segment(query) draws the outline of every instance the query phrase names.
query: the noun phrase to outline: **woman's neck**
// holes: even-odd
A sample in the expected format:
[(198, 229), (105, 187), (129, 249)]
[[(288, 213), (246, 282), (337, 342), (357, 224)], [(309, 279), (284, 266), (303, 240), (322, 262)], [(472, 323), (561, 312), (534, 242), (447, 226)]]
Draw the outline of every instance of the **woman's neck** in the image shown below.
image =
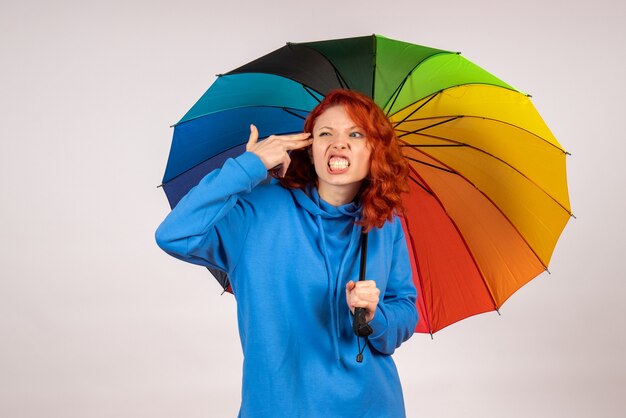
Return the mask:
[(330, 204), (336, 207), (345, 205), (353, 201), (360, 187), (360, 183), (350, 184), (349, 185), (333, 186), (322, 183), (318, 185), (318, 193), (321, 199)]

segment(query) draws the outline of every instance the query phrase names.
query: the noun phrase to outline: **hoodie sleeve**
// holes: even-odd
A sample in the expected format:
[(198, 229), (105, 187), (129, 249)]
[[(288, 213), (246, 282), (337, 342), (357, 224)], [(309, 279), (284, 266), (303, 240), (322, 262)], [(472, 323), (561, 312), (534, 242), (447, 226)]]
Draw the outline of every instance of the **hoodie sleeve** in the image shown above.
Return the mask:
[(229, 273), (234, 269), (246, 238), (252, 216), (250, 216), (251, 209), (241, 197), (249, 192), (267, 177), (267, 171), (260, 159), (253, 153), (247, 152), (236, 158), (227, 160), (221, 169), (215, 170), (205, 176), (175, 207), (158, 228), (155, 234), (156, 243), (167, 253), (179, 259), (192, 263), (220, 269)]
[(379, 303), (373, 319), (369, 323), (373, 329), (373, 333), (369, 337), (369, 345), (380, 353), (391, 355), (401, 344), (412, 336), (418, 321), (418, 315), (416, 305), (417, 292), (412, 279), (412, 271), (404, 234), (402, 230), (401, 222), (397, 221), (395, 225), (397, 233), (392, 252), (392, 266), (384, 297)]

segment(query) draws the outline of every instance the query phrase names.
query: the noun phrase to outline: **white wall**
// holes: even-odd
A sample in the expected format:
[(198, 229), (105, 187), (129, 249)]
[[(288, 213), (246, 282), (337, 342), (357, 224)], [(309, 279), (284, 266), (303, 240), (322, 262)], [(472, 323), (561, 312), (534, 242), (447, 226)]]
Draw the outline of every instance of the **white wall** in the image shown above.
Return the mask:
[(624, 81), (624, 5), (620, 0), (576, 1), (338, 1), (318, 0), (305, 7), (296, 2), (160, 1), (3, 1), (0, 5), (0, 181), (0, 417), (233, 417), (238, 409), (242, 360), (236, 327), (234, 298), (224, 295), (205, 269), (181, 263), (165, 255), (154, 244), (153, 231), (169, 210), (164, 194), (156, 187), (162, 178), (172, 133), (169, 125), (177, 121), (213, 81), (215, 76), (290, 42), (376, 34), (463, 53), (469, 59), (522, 90), (533, 94), (533, 101), (563, 146), (572, 153), (567, 163), (572, 207), (578, 219), (570, 221), (554, 253), (550, 275), (544, 274), (515, 294), (500, 311), (468, 319), (429, 337), (417, 334), (396, 353), (409, 417), (618, 417), (626, 407), (625, 274), (621, 267), (625, 246)]

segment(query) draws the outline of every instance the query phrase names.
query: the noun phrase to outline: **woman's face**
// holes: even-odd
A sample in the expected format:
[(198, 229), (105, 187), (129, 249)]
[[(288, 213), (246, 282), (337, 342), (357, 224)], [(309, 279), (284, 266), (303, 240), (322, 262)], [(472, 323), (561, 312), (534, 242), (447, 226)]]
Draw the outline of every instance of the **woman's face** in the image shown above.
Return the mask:
[(311, 148), (311, 155), (318, 178), (318, 190), (320, 197), (330, 203), (336, 205), (348, 203), (354, 199), (363, 179), (369, 174), (371, 150), (364, 130), (353, 122), (343, 106), (338, 105), (327, 109), (316, 119), (312, 134), (314, 139)]

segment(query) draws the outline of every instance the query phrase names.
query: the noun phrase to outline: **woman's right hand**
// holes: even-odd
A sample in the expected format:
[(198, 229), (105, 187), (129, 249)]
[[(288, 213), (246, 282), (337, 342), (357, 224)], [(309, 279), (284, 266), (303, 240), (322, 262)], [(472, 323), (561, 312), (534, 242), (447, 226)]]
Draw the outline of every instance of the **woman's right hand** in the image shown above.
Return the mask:
[(288, 151), (303, 148), (310, 145), (314, 139), (310, 138), (310, 133), (304, 133), (285, 135), (272, 135), (262, 141), (258, 142), (258, 131), (255, 125), (250, 124), (250, 134), (249, 139), (246, 145), (246, 151), (254, 153), (260, 158), (267, 170), (271, 170), (280, 166), (279, 176), (283, 178), (291, 161)]

